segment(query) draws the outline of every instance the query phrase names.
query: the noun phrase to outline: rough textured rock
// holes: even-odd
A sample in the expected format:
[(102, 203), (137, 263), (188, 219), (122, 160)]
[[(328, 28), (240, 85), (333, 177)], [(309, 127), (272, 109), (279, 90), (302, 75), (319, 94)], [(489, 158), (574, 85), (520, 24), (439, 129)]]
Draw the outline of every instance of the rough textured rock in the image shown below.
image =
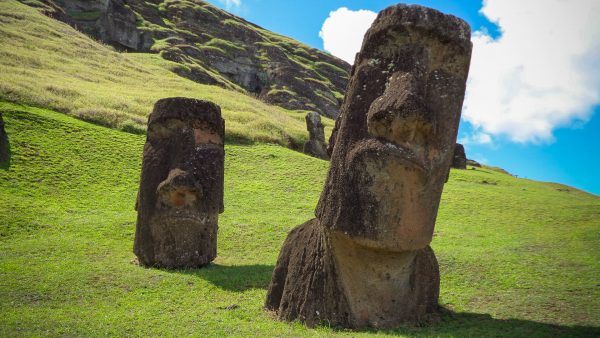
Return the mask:
[(474, 167), (481, 167), (481, 164), (478, 162), (474, 160), (468, 159), (466, 160), (466, 164)]
[(349, 76), (350, 66), (342, 60), (283, 36), (273, 33), (200, 0), (42, 0), (58, 8), (47, 12), (52, 16), (73, 25), (82, 31), (121, 50), (159, 53), (165, 59), (179, 63), (183, 67), (174, 67), (173, 71), (194, 81), (249, 92), (265, 101), (285, 108), (314, 111), (333, 118), (337, 117)]
[(309, 140), (305, 143), (304, 148), (304, 153), (308, 154), (312, 156), (324, 159), (328, 159), (329, 157), (327, 150), (327, 145), (325, 142), (325, 138), (324, 127), (321, 121), (321, 118), (319, 114), (315, 112), (308, 112), (305, 118), (309, 135)]
[(182, 98), (166, 98), (158, 101), (149, 117), (147, 139), (144, 149), (140, 186), (136, 208), (138, 215), (134, 247), (134, 251), (142, 265), (170, 268), (199, 267), (208, 264), (216, 257), (218, 214), (223, 212), (224, 155), (224, 124), (219, 107), (211, 102)]
[(389, 328), (404, 324), (437, 319), (439, 284), (439, 270), (435, 256), (430, 246), (443, 186), (452, 161), (471, 54), (470, 27), (458, 18), (419, 6), (395, 5), (381, 12), (365, 36), (361, 51), (357, 57), (341, 111), (330, 144), (332, 151), (331, 165), (325, 186), (315, 212), (316, 218), (291, 231), (279, 256), (267, 297), (266, 308), (275, 311), (281, 320), (302, 320), (311, 326), (318, 323), (353, 328)]
[(467, 160), (463, 144), (457, 143), (454, 149), (454, 153), (451, 167), (453, 168), (460, 169), (466, 169), (467, 161)]
[(3, 164), (9, 161), (9, 145), (8, 136), (5, 130), (3, 117), (1, 111), (0, 114), (0, 164)]

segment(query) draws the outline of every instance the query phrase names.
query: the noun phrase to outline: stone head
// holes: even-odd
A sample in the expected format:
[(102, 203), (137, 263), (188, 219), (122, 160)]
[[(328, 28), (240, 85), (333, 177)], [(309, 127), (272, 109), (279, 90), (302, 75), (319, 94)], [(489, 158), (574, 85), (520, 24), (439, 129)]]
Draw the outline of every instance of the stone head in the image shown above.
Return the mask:
[(331, 167), (326, 185), (317, 209), (317, 215), (322, 223), (365, 246), (392, 251), (416, 250), (424, 247), (430, 243), (443, 185), (452, 159), (468, 72), (471, 48), (469, 26), (461, 20), (424, 7), (400, 5), (391, 7), (381, 12), (365, 36), (361, 52), (357, 55), (349, 85), (336, 127)]

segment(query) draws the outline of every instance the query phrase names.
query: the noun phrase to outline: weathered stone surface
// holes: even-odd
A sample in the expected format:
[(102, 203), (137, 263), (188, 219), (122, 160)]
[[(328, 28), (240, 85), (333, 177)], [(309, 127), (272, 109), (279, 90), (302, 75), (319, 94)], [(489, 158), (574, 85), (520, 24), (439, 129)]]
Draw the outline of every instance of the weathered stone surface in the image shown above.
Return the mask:
[(315, 112), (309, 112), (305, 117), (308, 133), (309, 131), (309, 140), (305, 143), (304, 148), (304, 153), (308, 154), (312, 156), (324, 159), (328, 159), (329, 157), (327, 151), (327, 145), (325, 142), (325, 138), (324, 127), (321, 121), (321, 118), (319, 114)]
[(224, 124), (219, 107), (211, 102), (183, 98), (166, 98), (158, 101), (149, 117), (147, 139), (144, 149), (140, 186), (136, 208), (138, 215), (134, 251), (142, 265), (170, 268), (199, 267), (208, 264), (216, 257), (218, 214), (223, 212), (224, 157)]
[(478, 162), (474, 160), (468, 159), (467, 158), (466, 164), (474, 167), (481, 167), (481, 164)]
[[(158, 53), (167, 60), (180, 63), (183, 67), (173, 67), (175, 72), (194, 81), (238, 90), (243, 89), (266, 102), (290, 109), (310, 110), (334, 118), (338, 115), (342, 95), (348, 82), (350, 65), (342, 60), (293, 40), (273, 33), (217, 8), (202, 0), (179, 1), (145, 0), (54, 0), (57, 6), (56, 10), (48, 14), (67, 23), (92, 36), (121, 50)], [(20, 0), (28, 4), (33, 2)]]
[(437, 318), (437, 302), (439, 291), (439, 269), (430, 245), (442, 190), (453, 156), (471, 53), (470, 28), (464, 21), (428, 8), (411, 5), (395, 5), (381, 12), (365, 36), (361, 51), (357, 57), (343, 105), (330, 142), (332, 152), (331, 165), (325, 186), (315, 212), (317, 218), (292, 230), (279, 256), (266, 302), (266, 308), (277, 312), (279, 318), (287, 320), (299, 319), (311, 325), (323, 322), (329, 325), (356, 328), (370, 327), (388, 328)]
[(0, 164), (3, 164), (9, 161), (9, 143), (8, 136), (5, 130), (3, 117), (1, 111), (0, 114)]
[(457, 143), (455, 146), (453, 158), (451, 167), (453, 168), (460, 169), (466, 169), (467, 161), (466, 155), (465, 152), (463, 144)]

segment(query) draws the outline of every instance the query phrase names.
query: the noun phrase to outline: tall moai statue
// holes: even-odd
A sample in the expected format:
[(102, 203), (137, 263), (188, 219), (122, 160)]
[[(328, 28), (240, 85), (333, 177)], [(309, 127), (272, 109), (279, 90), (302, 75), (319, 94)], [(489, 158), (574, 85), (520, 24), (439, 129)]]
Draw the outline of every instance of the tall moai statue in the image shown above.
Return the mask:
[(336, 122), (329, 173), (313, 219), (297, 227), (290, 232), (281, 250), (267, 295), (266, 308), (276, 312), (281, 320), (300, 320), (311, 326), (321, 323), (345, 328), (392, 328), (403, 324), (434, 320), (438, 317), (439, 273), (437, 260), (430, 246), (442, 190), (453, 156), (471, 54), (470, 28), (463, 20), (425, 7), (410, 5), (395, 5), (381, 12), (365, 36), (361, 50), (356, 59), (340, 116)]
[(185, 98), (168, 98), (157, 101), (148, 119), (147, 138), (144, 148), (140, 186), (136, 206), (138, 214), (134, 247), (134, 252), (142, 265), (169, 268), (185, 268), (200, 267), (208, 264), (216, 257), (218, 214), (223, 212), (224, 164), (224, 124), (219, 107), (211, 102)]

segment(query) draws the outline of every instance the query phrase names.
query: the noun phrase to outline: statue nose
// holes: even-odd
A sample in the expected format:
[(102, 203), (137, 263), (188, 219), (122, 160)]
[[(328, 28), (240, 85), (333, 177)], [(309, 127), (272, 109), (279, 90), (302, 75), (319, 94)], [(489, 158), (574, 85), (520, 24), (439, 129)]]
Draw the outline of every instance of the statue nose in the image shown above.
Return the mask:
[(165, 206), (179, 208), (192, 205), (198, 200), (201, 194), (201, 188), (197, 185), (193, 175), (180, 169), (172, 169), (165, 180), (159, 184), (157, 191), (159, 203)]

